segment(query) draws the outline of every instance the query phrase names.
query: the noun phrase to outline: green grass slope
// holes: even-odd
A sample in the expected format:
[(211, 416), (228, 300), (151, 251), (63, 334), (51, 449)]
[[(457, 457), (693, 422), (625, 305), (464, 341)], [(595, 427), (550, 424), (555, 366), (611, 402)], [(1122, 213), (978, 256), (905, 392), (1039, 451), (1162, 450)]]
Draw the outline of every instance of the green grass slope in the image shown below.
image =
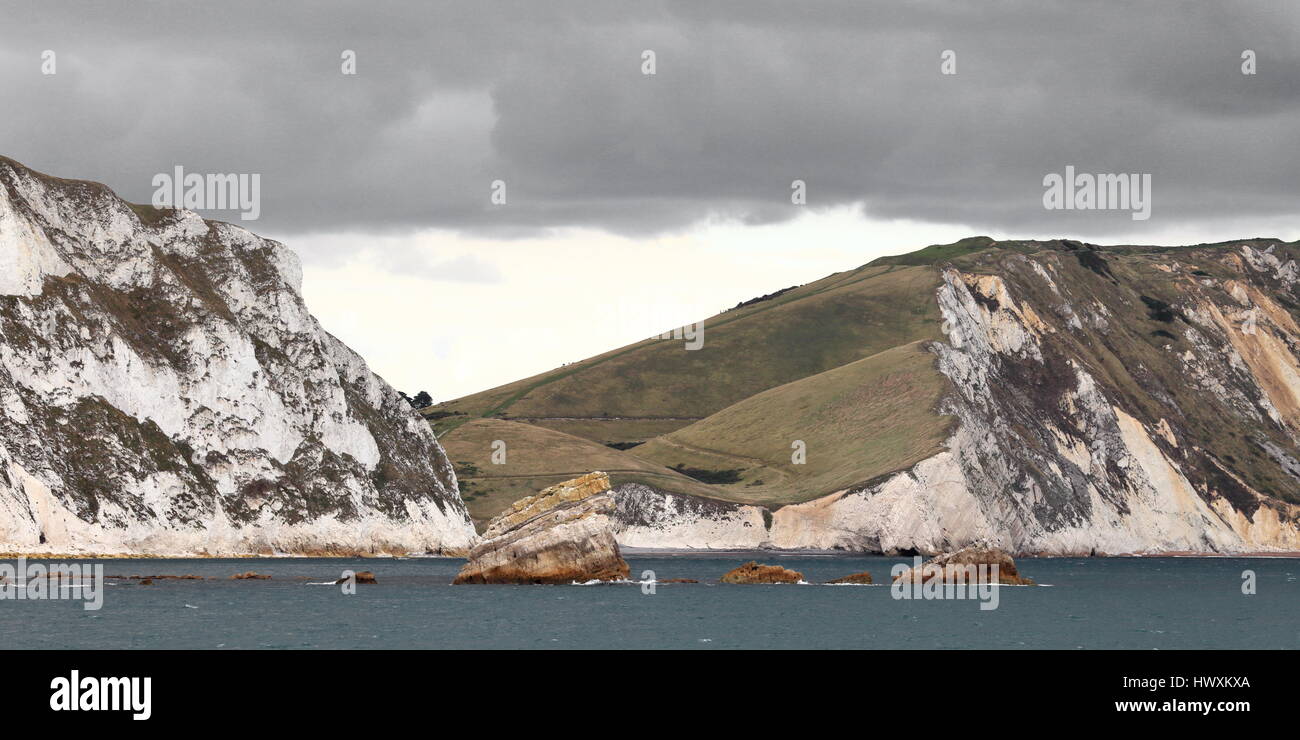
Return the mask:
[[(922, 342), (912, 342), (816, 375), (761, 392), (700, 421), (631, 449), (631, 455), (669, 467), (732, 472), (738, 481), (711, 485), (711, 496), (748, 503), (783, 504), (804, 501), (908, 467), (942, 450), (953, 421), (936, 413), (936, 407), (948, 383), (935, 367), (935, 357), (923, 349)], [(807, 460), (797, 465), (792, 459), (795, 441), (803, 441)]]

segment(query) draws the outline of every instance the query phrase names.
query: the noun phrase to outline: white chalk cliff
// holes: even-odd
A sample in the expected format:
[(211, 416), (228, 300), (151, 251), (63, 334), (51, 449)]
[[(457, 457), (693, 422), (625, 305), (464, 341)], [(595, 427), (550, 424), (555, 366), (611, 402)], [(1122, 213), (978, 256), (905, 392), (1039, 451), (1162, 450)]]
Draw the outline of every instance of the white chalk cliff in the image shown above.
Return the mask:
[(51, 178), (0, 157), (0, 552), (198, 554), (273, 554), (434, 553), (465, 550), (475, 538), (451, 466), (428, 426), (359, 356), (322, 329), (303, 304), (299, 263), (291, 250), (232, 225), (205, 220), (192, 212), (133, 207), (99, 184)]

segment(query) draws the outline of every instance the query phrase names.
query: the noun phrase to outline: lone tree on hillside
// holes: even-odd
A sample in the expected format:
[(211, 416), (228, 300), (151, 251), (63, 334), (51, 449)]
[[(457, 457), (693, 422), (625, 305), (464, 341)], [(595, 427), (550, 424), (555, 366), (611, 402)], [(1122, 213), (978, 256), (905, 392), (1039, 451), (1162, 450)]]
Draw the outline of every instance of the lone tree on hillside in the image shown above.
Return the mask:
[(413, 398), (408, 396), (403, 392), (399, 391), (399, 394), (415, 409), (422, 409), (434, 405), (431, 396), (425, 391), (421, 391)]

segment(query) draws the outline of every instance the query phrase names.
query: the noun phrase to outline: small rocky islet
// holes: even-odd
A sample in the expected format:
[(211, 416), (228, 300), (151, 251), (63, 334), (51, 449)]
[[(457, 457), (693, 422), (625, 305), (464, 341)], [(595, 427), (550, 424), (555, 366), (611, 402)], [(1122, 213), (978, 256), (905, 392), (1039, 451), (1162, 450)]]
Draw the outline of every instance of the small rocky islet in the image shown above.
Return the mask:
[(763, 584), (786, 583), (799, 583), (803, 581), (802, 573), (778, 566), (762, 565), (752, 560), (722, 575), (721, 583), (736, 584)]
[(615, 503), (607, 473), (597, 471), (549, 487), (537, 494), (520, 500), (490, 521), (481, 541), (471, 549), (468, 561), (454, 580), (453, 584), (560, 584), (628, 580), (631, 569), (621, 555), (610, 519)]
[(1036, 585), (1033, 581), (1019, 574), (1017, 567), (1011, 556), (998, 548), (978, 545), (938, 555), (918, 567), (911, 568), (896, 577), (893, 582), (914, 583), (925, 583), (935, 578), (945, 584), (973, 583), (982, 584), (995, 582), (1004, 585)]

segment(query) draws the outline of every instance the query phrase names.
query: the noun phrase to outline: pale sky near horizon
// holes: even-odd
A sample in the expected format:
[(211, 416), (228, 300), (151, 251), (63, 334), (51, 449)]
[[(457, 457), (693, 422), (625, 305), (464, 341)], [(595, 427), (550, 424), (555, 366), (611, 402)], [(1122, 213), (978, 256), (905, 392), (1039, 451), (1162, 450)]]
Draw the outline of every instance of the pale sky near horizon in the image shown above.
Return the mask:
[[(792, 221), (763, 225), (728, 223), (700, 224), (678, 235), (638, 239), (589, 230), (569, 230), (540, 238), (503, 241), (471, 238), (433, 231), (399, 237), (356, 234), (294, 238), (298, 248), (332, 250), (335, 239), (363, 247), (337, 263), (305, 268), (304, 293), (309, 307), (326, 328), (363, 355), (378, 374), (409, 395), (426, 389), (436, 401), (450, 400), (577, 361), (713, 315), (744, 300), (859, 266), (873, 259), (980, 234), (1009, 239), (1090, 238), (1085, 229), (1066, 235), (1043, 233), (1008, 233), (998, 229), (926, 222), (870, 220), (853, 207), (809, 211)], [(1113, 236), (1104, 243), (1182, 245), (1260, 236), (1300, 240), (1300, 223), (1294, 219), (1256, 220), (1167, 227)], [(415, 263), (459, 274), (457, 279), (442, 279), (424, 271), (402, 267)]]
[[(1095, 243), (1189, 244), (1262, 236), (1300, 237), (1300, 2), (1236, 0), (1214, 3), (1041, 0), (864, 2), (852, 0), (714, 0), (429, 2), (326, 0), (173, 2), (0, 0), (0, 153), (52, 175), (101, 181), (132, 202), (150, 202), (155, 174), (173, 172), (259, 174), (262, 217), (247, 223), (230, 211), (203, 211), (283, 242), (302, 256), (307, 304), (323, 323), (400, 390), (445, 400), (554, 368), (708, 316), (753, 297), (859, 266), (874, 258), (983, 233), (998, 238), (1072, 238)], [(1126, 211), (1062, 211), (1043, 208), (1043, 178), (1071, 166), (1082, 172), (1151, 175), (1152, 218), (1135, 222)], [(500, 178), (508, 187), (507, 205), (489, 203), (490, 184)], [(794, 179), (807, 183), (807, 205), (791, 205)], [(655, 74), (645, 74), (645, 51), (654, 51)]]

